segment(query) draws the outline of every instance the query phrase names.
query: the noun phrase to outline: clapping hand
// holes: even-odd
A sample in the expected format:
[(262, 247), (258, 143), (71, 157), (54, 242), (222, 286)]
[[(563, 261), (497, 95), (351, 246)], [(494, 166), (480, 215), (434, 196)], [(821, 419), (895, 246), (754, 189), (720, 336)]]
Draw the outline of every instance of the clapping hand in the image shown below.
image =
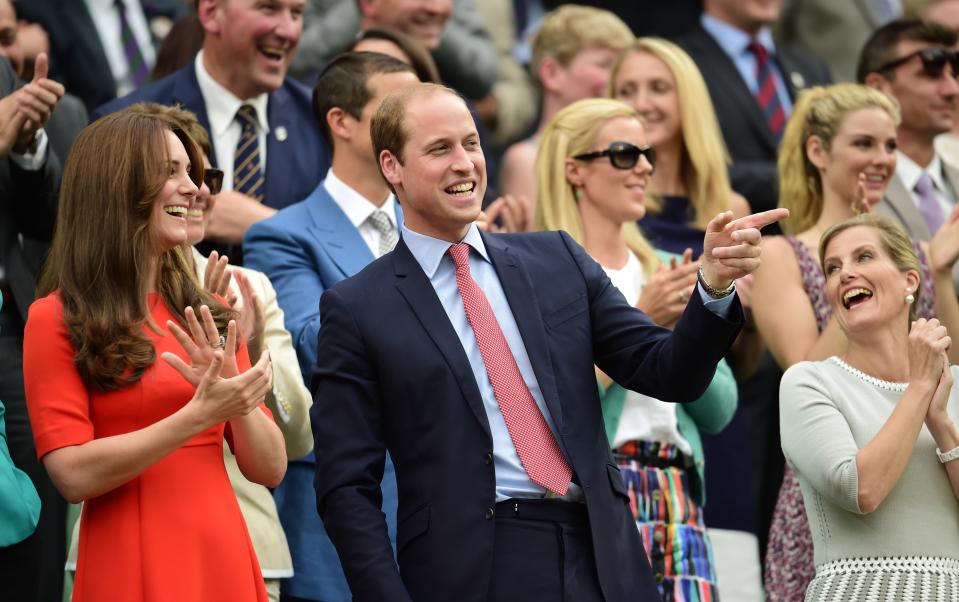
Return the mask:
[(854, 213), (857, 214), (870, 213), (872, 209), (872, 205), (868, 199), (866, 189), (866, 176), (864, 172), (858, 173), (856, 194), (851, 207)]
[(687, 249), (683, 255), (682, 261), (678, 263), (674, 257), (668, 265), (661, 265), (658, 271), (651, 277), (644, 287), (636, 306), (642, 310), (657, 324), (670, 328), (676, 323), (683, 312), (695, 286), (698, 263), (692, 261), (692, 249)]
[(240, 331), (246, 342), (251, 362), (257, 362), (264, 347), (265, 317), (265, 309), (263, 303), (256, 293), (248, 277), (241, 270), (235, 270), (234, 278), (238, 284), (242, 300), (242, 304), (235, 304), (238, 312), (238, 320)]
[(751, 273), (757, 269), (760, 264), (760, 228), (789, 217), (789, 211), (783, 207), (742, 217), (734, 220), (732, 211), (723, 212), (709, 222), (704, 239), (704, 251), (701, 257), (703, 275), (706, 281), (712, 288), (720, 290), (728, 288), (734, 280)]
[(184, 311), (190, 335), (186, 333), (179, 325), (172, 321), (167, 322), (168, 329), (183, 349), (190, 360), (190, 365), (173, 353), (165, 352), (161, 358), (180, 372), (186, 380), (195, 386), (199, 384), (213, 360), (215, 354), (219, 353), (222, 358), (222, 366), (217, 374), (228, 378), (237, 375), (239, 371), (236, 360), (237, 324), (232, 320), (228, 323), (227, 333), (224, 338), (219, 334), (208, 307), (204, 305), (199, 309), (203, 322), (202, 327), (192, 307), (187, 307)]
[(959, 205), (957, 205), (946, 220), (935, 234), (929, 243), (930, 265), (934, 273), (951, 273), (953, 266), (959, 257)]
[(233, 274), (229, 267), (229, 258), (225, 255), (221, 257), (215, 249), (210, 255), (207, 262), (204, 274), (204, 286), (206, 290), (223, 298), (233, 307), (237, 299), (236, 295), (232, 291), (230, 285), (232, 280)]
[[(531, 230), (533, 219), (530, 202), (524, 196), (507, 194), (500, 197), (490, 204), (483, 212), (485, 225), (482, 229), (489, 232), (523, 232)], [(500, 220), (500, 225), (496, 224), (497, 220)]]

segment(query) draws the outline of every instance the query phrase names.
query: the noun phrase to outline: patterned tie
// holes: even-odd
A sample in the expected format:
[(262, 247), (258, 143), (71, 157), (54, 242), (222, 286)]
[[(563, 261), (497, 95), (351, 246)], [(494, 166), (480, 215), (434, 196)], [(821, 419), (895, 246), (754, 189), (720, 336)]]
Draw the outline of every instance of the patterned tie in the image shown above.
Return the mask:
[(262, 202), (264, 195), (264, 178), (261, 167), (259, 142), (257, 127), (258, 123), (255, 109), (250, 105), (244, 104), (237, 111), (236, 118), (242, 129), (240, 138), (235, 153), (234, 160), (233, 189)]
[(929, 173), (923, 171), (914, 188), (919, 197), (919, 201), (918, 206), (920, 213), (926, 222), (932, 235), (936, 233), (942, 225), (944, 221), (942, 209), (936, 196), (933, 180)]
[(132, 85), (136, 88), (141, 86), (149, 78), (149, 68), (145, 60), (138, 43), (134, 35), (126, 14), (126, 8), (123, 0), (115, 0), (115, 5), (119, 14), (121, 38), (124, 54), (128, 64), (128, 71)]
[(451, 245), (448, 251), (456, 268), (456, 280), (468, 320), (474, 332), (492, 388), (515, 448), (523, 466), (532, 481), (559, 495), (565, 495), (571, 482), (572, 471), (536, 403), (527, 387), (485, 294), (471, 276), (468, 260), (470, 247), (465, 242)]
[(380, 257), (393, 250), (398, 240), (398, 233), (392, 222), (384, 210), (376, 209), (367, 219), (370, 223), (380, 234), (379, 241), (379, 253), (376, 257)]
[(758, 87), (757, 100), (769, 128), (777, 141), (781, 137), (786, 118), (785, 112), (780, 102), (776, 81), (767, 50), (762, 44), (752, 40), (747, 48), (756, 56), (756, 79)]

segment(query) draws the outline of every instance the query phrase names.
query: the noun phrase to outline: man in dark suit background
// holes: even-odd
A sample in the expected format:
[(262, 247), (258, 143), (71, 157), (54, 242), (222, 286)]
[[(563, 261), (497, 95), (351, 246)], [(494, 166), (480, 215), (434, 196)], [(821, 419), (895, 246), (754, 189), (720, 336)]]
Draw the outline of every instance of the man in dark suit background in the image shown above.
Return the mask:
[(746, 198), (753, 211), (769, 210), (779, 204), (776, 165), (778, 141), (797, 95), (805, 87), (829, 83), (830, 76), (826, 66), (794, 49), (777, 46), (773, 40), (771, 27), (779, 17), (779, 0), (705, 0), (699, 26), (676, 40), (689, 53), (701, 71), (709, 90), (732, 161), (730, 173), (732, 187)]
[(167, 105), (180, 104), (195, 113), (203, 126), (210, 132), (213, 148), (212, 164), (224, 171), (223, 191), (219, 194), (207, 232), (208, 238), (237, 249), (249, 225), (276, 214), (276, 210), (303, 199), (314, 189), (329, 166), (329, 156), (311, 110), (309, 89), (285, 75), (300, 38), (305, 0), (279, 0), (262, 6), (257, 0), (199, 0), (198, 15), (205, 32), (203, 47), (193, 62), (173, 74), (96, 110), (94, 118), (144, 100)]
[(4, 58), (0, 58), (0, 290), (3, 294), (3, 304), (0, 310), (0, 397), (6, 406), (6, 420), (11, 456), (15, 464), (29, 475), (41, 498), (41, 513), (36, 532), (23, 541), (0, 550), (0, 581), (5, 599), (52, 602), (61, 600), (65, 554), (65, 502), (53, 486), (37, 459), (27, 413), (22, 373), (22, 335), (28, 307), (33, 300), (39, 257), (31, 256), (26, 237), (48, 242), (52, 236), (56, 213), (56, 197), (62, 167), (43, 128), (64, 92), (63, 85), (46, 78), (46, 55), (39, 55), (34, 80), (19, 89), (11, 64)]
[[(658, 595), (629, 507), (627, 490), (611, 457), (598, 399), (594, 364), (620, 383), (661, 399), (693, 400), (704, 390), (743, 321), (732, 281), (758, 267), (759, 228), (787, 213), (780, 210), (731, 222), (731, 212), (715, 217), (706, 232), (701, 284), (674, 331), (663, 330), (625, 302), (598, 265), (564, 233), (481, 235), (475, 224), (486, 185), (485, 162), (476, 129), (465, 102), (448, 88), (423, 84), (391, 93), (372, 116), (371, 135), (381, 170), (404, 209), (404, 228), (396, 250), (323, 293), (312, 413), (315, 443), (317, 503), (356, 600), (484, 600), (575, 601), (656, 599)], [(380, 483), (387, 448), (395, 464), (399, 494), (396, 565), (380, 506)]]

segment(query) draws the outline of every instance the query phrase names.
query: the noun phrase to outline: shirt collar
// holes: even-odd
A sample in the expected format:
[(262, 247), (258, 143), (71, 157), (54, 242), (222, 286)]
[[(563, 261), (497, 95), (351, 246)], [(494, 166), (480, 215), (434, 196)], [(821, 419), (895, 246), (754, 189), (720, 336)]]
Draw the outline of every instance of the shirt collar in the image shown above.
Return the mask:
[[(428, 278), (432, 279), (439, 267), (440, 263), (447, 251), (453, 245), (448, 241), (435, 238), (415, 232), (404, 225), (402, 229), (402, 236), (405, 243)], [(470, 245), (485, 261), (490, 262), (488, 254), (477, 226), (473, 222), (462, 241)]]
[(324, 183), (326, 190), (352, 223), (354, 227), (358, 227), (367, 220), (372, 213), (378, 209), (384, 211), (393, 226), (397, 228), (394, 197), (391, 193), (381, 207), (377, 206), (350, 186), (337, 177), (331, 168), (327, 173)]
[[(732, 25), (716, 18), (709, 14), (704, 12), (700, 18), (701, 25), (717, 42), (728, 56), (737, 57), (748, 51), (748, 46), (754, 39), (746, 33)], [(763, 25), (755, 39), (759, 43), (766, 49), (769, 56), (774, 56), (776, 51), (771, 28)]]
[(267, 119), (267, 108), (269, 96), (266, 92), (250, 99), (241, 100), (223, 86), (212, 77), (203, 64), (203, 51), (200, 50), (195, 59), (195, 68), (198, 84), (206, 106), (211, 130), (211, 136), (216, 137), (224, 135), (229, 127), (234, 123), (237, 110), (244, 104), (249, 104), (255, 109), (260, 130), (266, 133), (270, 131)]
[(942, 162), (938, 153), (934, 153), (933, 158), (929, 165), (924, 169), (910, 158), (900, 151), (897, 151), (897, 161), (896, 174), (909, 191), (913, 191), (923, 172), (925, 172), (929, 174), (937, 191), (941, 193), (946, 190), (943, 177)]

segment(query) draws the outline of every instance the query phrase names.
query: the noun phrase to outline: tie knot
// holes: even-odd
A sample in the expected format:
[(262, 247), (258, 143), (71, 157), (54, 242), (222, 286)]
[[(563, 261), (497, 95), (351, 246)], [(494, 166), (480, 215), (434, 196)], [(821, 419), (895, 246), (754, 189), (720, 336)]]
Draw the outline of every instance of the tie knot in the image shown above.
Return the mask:
[(920, 176), (915, 186), (915, 190), (921, 195), (926, 195), (934, 192), (934, 183), (931, 176), (927, 171), (923, 171)]
[(468, 270), (469, 245), (466, 243), (458, 243), (450, 246), (447, 253), (450, 255), (457, 270), (462, 270), (465, 266)]
[(755, 40), (754, 40), (749, 43), (747, 49), (755, 55), (759, 64), (765, 64), (768, 59), (768, 52), (766, 48), (762, 44)]
[(244, 127), (255, 127), (257, 123), (257, 114), (255, 109), (252, 105), (244, 104), (237, 111), (235, 119)]
[(385, 211), (378, 209), (371, 213), (367, 219), (376, 230), (382, 234), (394, 231), (394, 227), (387, 214)]

